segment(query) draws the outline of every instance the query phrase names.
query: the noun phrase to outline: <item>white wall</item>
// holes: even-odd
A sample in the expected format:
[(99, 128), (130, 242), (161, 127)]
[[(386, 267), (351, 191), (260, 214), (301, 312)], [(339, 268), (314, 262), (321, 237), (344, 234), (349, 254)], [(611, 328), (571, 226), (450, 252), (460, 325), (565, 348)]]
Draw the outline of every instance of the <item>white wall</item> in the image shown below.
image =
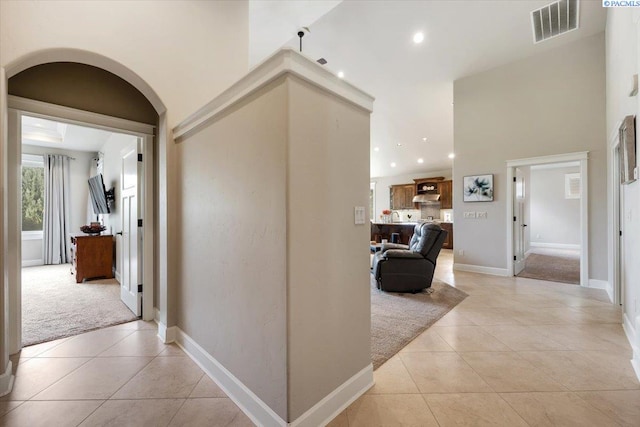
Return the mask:
[(122, 231), (121, 215), (122, 211), (120, 200), (121, 194), (121, 169), (122, 159), (121, 152), (125, 147), (138, 139), (134, 136), (114, 133), (109, 138), (100, 150), (104, 154), (103, 161), (103, 178), (105, 186), (107, 190), (114, 188), (115, 202), (111, 213), (102, 215), (104, 225), (107, 227), (107, 231), (115, 236), (116, 246), (115, 269), (116, 273), (116, 277), (120, 277), (121, 269), (121, 238), (114, 233)]
[(529, 182), (530, 208), (529, 230), (531, 243), (538, 243), (568, 245), (580, 245), (580, 199), (565, 199), (565, 174), (580, 172), (579, 167), (575, 167), (569, 167), (546, 169), (531, 169)]
[[(640, 109), (640, 100), (638, 96), (628, 97), (631, 88), (632, 76), (640, 72), (640, 53), (640, 37), (639, 12), (631, 9), (609, 9), (607, 17), (606, 38), (607, 53), (606, 58), (607, 70), (607, 98), (606, 111), (607, 134), (610, 143), (622, 119), (627, 115), (637, 115)], [(640, 377), (640, 264), (637, 257), (640, 252), (640, 193), (640, 180), (621, 187), (624, 201), (623, 222), (621, 226), (623, 233), (623, 284), (625, 328), (629, 334), (636, 349), (635, 355), (636, 371)], [(617, 184), (618, 178), (611, 173), (609, 177), (611, 186)], [(613, 263), (610, 267), (609, 278), (613, 281)], [(638, 138), (639, 122), (636, 118), (636, 141)], [(609, 221), (613, 222), (611, 211)], [(612, 204), (611, 197), (608, 204)]]
[[(390, 185), (409, 184), (413, 184), (415, 179), (434, 177), (438, 177), (442, 176), (446, 179), (452, 179), (452, 172), (451, 168), (446, 170), (442, 170), (428, 171), (410, 174), (406, 174), (394, 176), (382, 177), (372, 177), (371, 182), (376, 182), (376, 193), (374, 218), (377, 220), (382, 211), (390, 208)], [(413, 210), (412, 215), (417, 214), (419, 218), (420, 210)], [(412, 217), (414, 220), (416, 217)]]
[[(454, 215), (456, 230), (454, 237), (455, 263), (502, 269), (506, 274), (507, 264), (507, 215), (506, 197), (512, 183), (507, 183), (506, 161), (524, 158), (584, 151), (589, 151), (589, 278), (603, 280), (607, 278), (607, 237), (606, 226), (607, 208), (603, 198), (606, 193), (605, 76), (604, 32), (526, 59), (458, 80), (454, 84), (454, 180), (460, 181), (465, 175), (494, 174), (494, 202), (463, 203), (461, 191), (454, 191)], [(487, 211), (488, 219), (463, 219), (463, 212), (468, 209)]]
[[(87, 181), (89, 177), (91, 162), (96, 153), (40, 147), (39, 146), (23, 145), (22, 150), (23, 154), (35, 154), (39, 155), (50, 154), (59, 154), (66, 155), (76, 159), (70, 161), (70, 182), (71, 192), (70, 225), (69, 230), (73, 233), (80, 233), (80, 226), (86, 224), (86, 217), (88, 198), (88, 186)], [(35, 240), (23, 240), (22, 257), (23, 262), (27, 261), (42, 260), (42, 239)]]

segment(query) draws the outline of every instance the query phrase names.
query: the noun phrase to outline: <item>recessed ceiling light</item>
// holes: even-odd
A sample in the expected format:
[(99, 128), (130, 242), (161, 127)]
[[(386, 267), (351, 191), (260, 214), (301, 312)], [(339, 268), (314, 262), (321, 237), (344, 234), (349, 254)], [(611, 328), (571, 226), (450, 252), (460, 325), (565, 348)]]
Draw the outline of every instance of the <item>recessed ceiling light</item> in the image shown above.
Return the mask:
[(393, 162), (389, 165), (393, 168), (397, 167), (396, 166), (396, 163), (394, 162)]
[(424, 137), (422, 138), (423, 142), (426, 142), (428, 140), (426, 139), (428, 138)]
[(375, 147), (374, 150), (374, 151), (378, 152), (379, 151), (379, 147)]
[(422, 158), (420, 158), (416, 161), (420, 164), (424, 163), (424, 159)]
[(343, 77), (344, 79), (344, 73), (343, 71), (339, 71), (337, 74), (338, 77), (342, 79)]
[(424, 38), (424, 34), (422, 32), (418, 32), (414, 34), (413, 39), (414, 43), (418, 44), (423, 42)]
[(397, 143), (397, 146), (402, 146), (402, 143)]
[(454, 153), (450, 153), (448, 156), (449, 159), (453, 159), (455, 156), (455, 154)]

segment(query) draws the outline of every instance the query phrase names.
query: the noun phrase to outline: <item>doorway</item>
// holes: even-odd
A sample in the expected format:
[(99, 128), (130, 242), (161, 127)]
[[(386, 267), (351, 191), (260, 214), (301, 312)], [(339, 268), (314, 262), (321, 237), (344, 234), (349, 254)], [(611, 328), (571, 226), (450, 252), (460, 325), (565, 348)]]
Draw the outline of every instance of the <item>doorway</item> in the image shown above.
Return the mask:
[(514, 160), (507, 162), (507, 174), (512, 187), (508, 194), (507, 208), (508, 212), (508, 263), (511, 275), (530, 278), (588, 286), (588, 252), (587, 211), (588, 204), (587, 153), (573, 153), (562, 155)]
[[(34, 156), (42, 158), (53, 152), (66, 157), (76, 170), (70, 176), (71, 213), (64, 233), (81, 234), (80, 225), (98, 222), (105, 227), (104, 236), (97, 237), (107, 239), (107, 249), (112, 251), (114, 237), (123, 231), (122, 208), (116, 200), (110, 213), (95, 213), (87, 182), (90, 177), (101, 177), (106, 189), (114, 187), (116, 195), (122, 192), (122, 147), (136, 146), (134, 178), (141, 183), (136, 192), (136, 228), (126, 234), (135, 241), (140, 251), (128, 259), (123, 258), (121, 238), (115, 238), (115, 277), (85, 275), (79, 284), (75, 280), (73, 259), (79, 260), (80, 241), (98, 241), (81, 235), (76, 239), (77, 253), (72, 254), (71, 243), (65, 250), (67, 257), (52, 265), (35, 267), (34, 259), (24, 259), (22, 263), (28, 270), (18, 277), (19, 301), (23, 302), (20, 312), (21, 330), (20, 343), (33, 344), (135, 319), (142, 314), (144, 300), (148, 302), (144, 307), (153, 319), (153, 260), (151, 255), (145, 264), (142, 251), (153, 254), (153, 191), (143, 191), (153, 187), (152, 162), (138, 162), (139, 159), (152, 158), (153, 127), (85, 112), (18, 98), (9, 97), (9, 118), (10, 152), (9, 167), (19, 167), (24, 147)], [(27, 254), (30, 250), (21, 236), (24, 217), (21, 207), (15, 215), (9, 215), (10, 233), (15, 228), (18, 255)], [(15, 192), (9, 192), (10, 206), (22, 207), (20, 193), (21, 183), (10, 180), (8, 184)], [(132, 280), (122, 281), (123, 264), (135, 263), (136, 277)], [(40, 305), (40, 316), (37, 312), (39, 298), (33, 297), (42, 293), (43, 289), (53, 290), (56, 297)], [(137, 301), (132, 305), (123, 303), (125, 294), (130, 295), (134, 289)], [(139, 220), (151, 225), (150, 229), (138, 228)], [(49, 311), (56, 306), (61, 310), (53, 314)], [(53, 129), (61, 131), (56, 139)], [(57, 148), (52, 148), (51, 143), (58, 143)], [(12, 195), (16, 199), (13, 206)]]

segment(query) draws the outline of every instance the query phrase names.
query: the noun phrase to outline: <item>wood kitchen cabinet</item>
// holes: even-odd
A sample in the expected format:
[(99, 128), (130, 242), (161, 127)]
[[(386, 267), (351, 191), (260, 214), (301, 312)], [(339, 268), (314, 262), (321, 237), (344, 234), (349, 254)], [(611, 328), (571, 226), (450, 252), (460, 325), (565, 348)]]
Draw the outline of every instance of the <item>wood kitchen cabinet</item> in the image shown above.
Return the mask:
[(413, 198), (415, 195), (415, 185), (411, 184), (403, 184), (401, 185), (392, 185), (390, 188), (390, 209), (394, 210), (403, 209), (416, 209), (415, 203), (413, 203)]
[(445, 249), (453, 249), (453, 223), (447, 222), (443, 222), (441, 223), (440, 224), (441, 228), (447, 231), (447, 237), (444, 242), (442, 247)]
[(446, 181), (442, 181), (439, 185), (440, 199), (441, 209), (453, 209), (452, 198), (452, 183), (451, 179)]
[(113, 235), (100, 235), (96, 236), (84, 235), (78, 235), (76, 236), (71, 236), (72, 271), (76, 276), (76, 282), (79, 283), (86, 279), (90, 279), (103, 278), (108, 279), (113, 278), (112, 268), (113, 268)]

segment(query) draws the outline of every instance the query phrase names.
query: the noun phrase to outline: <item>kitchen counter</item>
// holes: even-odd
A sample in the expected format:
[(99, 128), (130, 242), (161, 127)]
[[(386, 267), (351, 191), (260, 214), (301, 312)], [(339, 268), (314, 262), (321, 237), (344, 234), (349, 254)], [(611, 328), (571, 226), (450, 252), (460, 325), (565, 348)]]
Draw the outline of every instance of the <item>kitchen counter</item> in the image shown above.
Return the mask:
[[(397, 233), (400, 239), (399, 243), (408, 244), (413, 234), (415, 227), (419, 222), (399, 222), (389, 223), (371, 222), (371, 235), (370, 240), (380, 243), (384, 238), (390, 242), (392, 233)], [(420, 221), (420, 223), (436, 223), (441, 224), (442, 228), (448, 231), (447, 240), (443, 247), (449, 249), (453, 249), (453, 225), (451, 222), (447, 222), (436, 220), (430, 220), (428, 221)]]

